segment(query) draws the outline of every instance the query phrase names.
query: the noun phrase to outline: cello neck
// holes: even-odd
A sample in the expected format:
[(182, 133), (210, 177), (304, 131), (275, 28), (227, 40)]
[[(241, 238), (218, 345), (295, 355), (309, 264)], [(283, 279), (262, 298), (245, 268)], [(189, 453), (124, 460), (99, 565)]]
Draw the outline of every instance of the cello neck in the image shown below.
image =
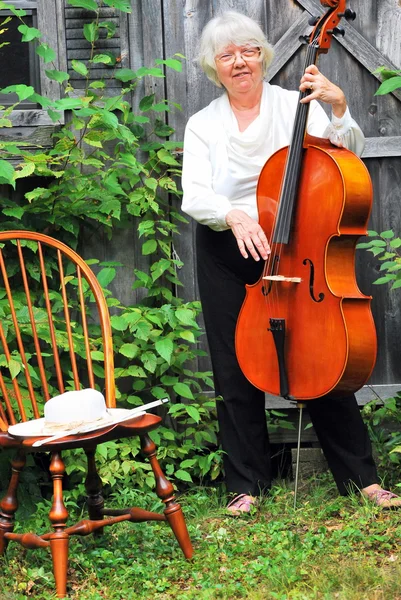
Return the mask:
[[(278, 213), (273, 235), (273, 242), (286, 244), (289, 242), (292, 219), (296, 201), (298, 186), (301, 172), (303, 153), (303, 147), (309, 110), (309, 103), (302, 103), (298, 102), (291, 142), (289, 148), (284, 177), (281, 190)], [(310, 65), (316, 63), (318, 53), (318, 49), (309, 45), (305, 68)], [(311, 92), (309, 91), (299, 93), (299, 100), (304, 98)]]
[[(297, 108), (291, 142), (289, 148), (284, 176), (281, 189), (277, 215), (272, 238), (273, 243), (289, 244), (291, 229), (296, 202), (302, 166), (303, 148), (309, 110), (309, 103), (299, 103)], [(304, 70), (309, 66), (317, 63), (318, 55), (323, 52), (327, 52), (331, 42), (331, 38), (336, 26), (344, 14), (345, 6), (345, 0), (321, 0), (322, 5), (329, 6), (329, 10), (319, 20), (310, 37)], [(299, 94), (299, 101), (310, 94), (310, 89)]]

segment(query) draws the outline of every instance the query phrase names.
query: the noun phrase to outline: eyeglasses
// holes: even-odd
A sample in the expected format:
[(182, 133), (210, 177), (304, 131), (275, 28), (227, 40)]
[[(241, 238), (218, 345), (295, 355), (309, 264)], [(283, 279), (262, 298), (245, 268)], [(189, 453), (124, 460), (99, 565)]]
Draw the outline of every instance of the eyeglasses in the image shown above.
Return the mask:
[(247, 48), (234, 54), (232, 53), (225, 53), (221, 55), (216, 57), (216, 60), (224, 66), (228, 66), (234, 64), (238, 56), (241, 56), (242, 59), (247, 62), (256, 61), (260, 59), (261, 52), (260, 48), (254, 47), (256, 48)]

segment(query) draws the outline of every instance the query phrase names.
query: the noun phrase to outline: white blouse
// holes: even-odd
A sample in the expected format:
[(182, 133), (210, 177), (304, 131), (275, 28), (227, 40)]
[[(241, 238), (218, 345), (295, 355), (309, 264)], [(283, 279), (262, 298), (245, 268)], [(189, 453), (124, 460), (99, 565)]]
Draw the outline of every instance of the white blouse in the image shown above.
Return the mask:
[[(184, 192), (182, 210), (197, 221), (217, 231), (229, 229), (225, 220), (226, 214), (234, 208), (242, 210), (257, 221), (256, 185), (261, 169), (269, 157), (280, 148), (289, 145), (300, 93), (264, 83), (259, 116), (243, 132), (239, 131), (237, 120), (232, 110), (226, 92), (190, 118), (185, 129), (182, 183)], [(361, 156), (364, 146), (364, 135), (347, 110), (341, 120), (333, 115), (331, 122), (318, 102), (312, 101), (310, 105), (307, 128), (309, 134), (330, 139), (333, 144), (346, 147)]]

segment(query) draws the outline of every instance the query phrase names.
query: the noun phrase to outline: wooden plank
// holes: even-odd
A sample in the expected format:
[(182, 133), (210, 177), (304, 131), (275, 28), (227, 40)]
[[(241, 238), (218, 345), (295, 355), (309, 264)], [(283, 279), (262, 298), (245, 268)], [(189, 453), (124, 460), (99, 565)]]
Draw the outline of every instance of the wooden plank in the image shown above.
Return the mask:
[(30, 146), (24, 146), (23, 149), (28, 151), (34, 148), (49, 148), (53, 146), (53, 141), (52, 136), (56, 129), (56, 125), (51, 126), (18, 127), (14, 127), (9, 129), (4, 128), (0, 130), (0, 142), (6, 142), (15, 141), (16, 143), (21, 142), (28, 143)]
[(392, 136), (388, 137), (382, 137), (366, 138), (366, 144), (365, 149), (362, 156), (363, 159), (367, 158), (401, 156), (401, 136)]
[[(379, 402), (383, 402), (387, 399), (394, 397), (401, 389), (401, 382), (398, 384), (368, 384), (362, 387), (355, 395), (359, 406), (363, 406), (369, 402), (375, 400)], [(267, 410), (297, 410), (294, 402), (291, 402), (280, 397), (267, 394), (265, 396), (265, 406)]]
[[(81, 19), (66, 19), (66, 30), (72, 30), (77, 29), (82, 32), (83, 27), (85, 24), (89, 24), (93, 22), (94, 18), (83, 18)], [(115, 16), (112, 18), (108, 18), (107, 21), (113, 23), (118, 27), (119, 25), (119, 16)], [(107, 19), (99, 19), (99, 23), (100, 22)]]
[(311, 29), (308, 23), (309, 15), (303, 13), (278, 41), (274, 46), (275, 55), (268, 72), (268, 80), (270, 81), (285, 65), (302, 44), (299, 40), (299, 37), (306, 34)]
[[(278, 42), (294, 24), (298, 21), (300, 17), (305, 16), (303, 10), (293, 0), (289, 1), (265, 0), (265, 6), (264, 29), (266, 33), (268, 41), (275, 46)], [(304, 30), (299, 34), (305, 34)]]
[[(395, 65), (373, 46), (368, 42), (366, 38), (362, 35), (343, 18), (341, 25), (345, 31), (345, 36), (336, 36), (336, 38), (342, 46), (346, 49), (371, 73), (380, 66), (385, 66), (390, 69), (398, 69)], [(314, 0), (297, 0), (310, 14), (319, 15), (325, 12), (322, 6)], [(392, 94), (401, 100), (401, 91), (396, 89)], [(379, 74), (374, 76), (380, 81)]]
[(213, 15), (227, 11), (233, 10), (245, 14), (258, 22), (262, 25), (264, 18), (264, 0), (212, 0), (212, 7)]
[(393, 64), (401, 66), (401, 45), (400, 41), (401, 25), (401, 5), (399, 0), (382, 0), (377, 3), (377, 27), (376, 42), (378, 50), (384, 54)]
[[(67, 33), (67, 43), (66, 41), (67, 53), (69, 49), (91, 49), (91, 44), (85, 40), (81, 38), (69, 38)], [(120, 41), (118, 37), (107, 40), (101, 40), (96, 43), (96, 49), (101, 48), (105, 50), (120, 49)]]
[(58, 68), (63, 71), (67, 71), (67, 62), (66, 41), (66, 37), (64, 17), (64, 0), (56, 0), (55, 4), (56, 14), (57, 37), (58, 49)]
[[(96, 16), (94, 12), (79, 8), (77, 8), (66, 5), (65, 10), (65, 16), (67, 20), (72, 19), (78, 19), (89, 18), (93, 20)], [(104, 19), (116, 16), (116, 9), (109, 7), (100, 7), (99, 14), (100, 18)]]
[[(38, 28), (42, 33), (41, 41), (46, 43), (55, 50), (56, 54), (55, 65), (59, 69), (60, 62), (59, 58), (65, 51), (64, 25), (60, 20), (60, 0), (57, 2), (49, 3), (44, 0), (38, 0), (37, 7)], [(43, 61), (44, 60), (40, 59), (41, 66), (40, 73), (41, 94), (52, 99), (56, 99), (60, 98), (60, 84), (47, 78), (44, 72)]]
[[(28, 127), (46, 125), (55, 125), (49, 117), (46, 111), (39, 109), (29, 109), (27, 110), (14, 110), (8, 117), (11, 121), (14, 127)], [(4, 114), (3, 111), (0, 111), (0, 117)], [(2, 131), (3, 132), (7, 130), (5, 127)]]
[[(84, 37), (82, 27), (75, 29), (66, 29), (66, 39), (81, 39), (87, 41)], [(119, 37), (119, 32), (117, 28), (115, 35), (107, 41), (107, 33), (105, 29), (101, 29), (99, 33), (99, 38), (96, 42), (97, 45), (100, 41), (103, 44)], [(90, 42), (86, 42), (89, 44), (90, 46)]]

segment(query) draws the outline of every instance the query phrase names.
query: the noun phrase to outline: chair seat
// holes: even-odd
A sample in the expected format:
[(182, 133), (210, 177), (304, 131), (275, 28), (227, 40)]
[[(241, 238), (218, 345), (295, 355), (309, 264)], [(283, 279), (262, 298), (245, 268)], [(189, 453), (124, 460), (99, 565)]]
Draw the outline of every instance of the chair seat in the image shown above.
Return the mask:
[(34, 442), (45, 437), (32, 437), (19, 439), (8, 434), (8, 432), (0, 432), (0, 446), (12, 448), (22, 448), (28, 452), (38, 452), (60, 449), (66, 449), (92, 447), (111, 440), (134, 436), (149, 432), (158, 427), (162, 419), (158, 416), (150, 413), (147, 413), (122, 423), (116, 423), (96, 431), (81, 434), (66, 436), (53, 442), (49, 442), (38, 447), (32, 447)]

